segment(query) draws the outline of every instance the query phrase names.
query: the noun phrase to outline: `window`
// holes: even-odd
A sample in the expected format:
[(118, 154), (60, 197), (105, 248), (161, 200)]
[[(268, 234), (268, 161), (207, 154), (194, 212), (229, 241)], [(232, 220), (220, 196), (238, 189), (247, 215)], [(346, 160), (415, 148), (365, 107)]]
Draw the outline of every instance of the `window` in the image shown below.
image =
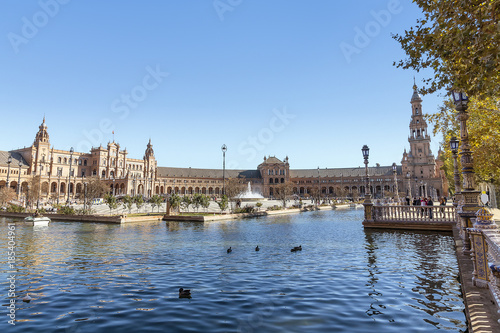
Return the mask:
[(62, 162), (62, 158), (60, 157), (58, 157), (58, 163), (61, 163)]
[(84, 160), (83, 163), (84, 166), (87, 166), (87, 160)]

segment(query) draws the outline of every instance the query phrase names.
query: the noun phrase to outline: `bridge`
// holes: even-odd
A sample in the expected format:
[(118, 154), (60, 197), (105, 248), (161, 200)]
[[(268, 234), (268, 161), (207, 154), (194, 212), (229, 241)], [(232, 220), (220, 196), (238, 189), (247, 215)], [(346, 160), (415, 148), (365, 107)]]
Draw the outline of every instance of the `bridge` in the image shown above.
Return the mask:
[(498, 332), (500, 327), (497, 321), (500, 310), (500, 230), (496, 222), (492, 220), (493, 214), (483, 207), (461, 205), (455, 206), (408, 206), (374, 205), (370, 202), (364, 202), (365, 216), (363, 223), (365, 228), (447, 231), (453, 232), (455, 241), (463, 294), (469, 325), (469, 332)]

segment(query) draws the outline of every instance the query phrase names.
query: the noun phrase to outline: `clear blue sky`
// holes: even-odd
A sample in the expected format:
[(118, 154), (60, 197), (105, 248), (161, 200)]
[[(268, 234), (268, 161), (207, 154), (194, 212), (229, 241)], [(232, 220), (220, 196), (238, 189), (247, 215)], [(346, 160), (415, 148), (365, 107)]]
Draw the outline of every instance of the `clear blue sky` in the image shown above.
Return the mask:
[[(150, 137), (160, 166), (218, 168), (222, 165), (221, 144), (227, 144), (226, 168), (253, 169), (262, 161), (264, 155), (289, 156), (291, 168), (346, 167), (362, 165), (361, 146), (370, 145), (370, 165), (399, 163), (408, 141), (413, 75), (420, 81), (424, 75), (395, 68), (391, 63), (405, 56), (391, 33), (400, 33), (412, 26), (421, 15), (419, 8), (409, 1), (206, 0), (96, 1), (55, 0), (25, 1), (0, 1), (0, 104), (3, 128), (0, 149), (7, 150), (31, 145), (44, 115), (48, 125), (51, 144), (60, 149), (68, 149), (72, 146), (81, 151), (112, 140), (111, 130), (115, 131), (115, 141), (128, 150), (129, 157), (142, 158)], [(444, 97), (433, 95), (423, 97), (423, 112), (434, 113)], [(432, 149), (436, 156), (440, 138), (433, 138)]]

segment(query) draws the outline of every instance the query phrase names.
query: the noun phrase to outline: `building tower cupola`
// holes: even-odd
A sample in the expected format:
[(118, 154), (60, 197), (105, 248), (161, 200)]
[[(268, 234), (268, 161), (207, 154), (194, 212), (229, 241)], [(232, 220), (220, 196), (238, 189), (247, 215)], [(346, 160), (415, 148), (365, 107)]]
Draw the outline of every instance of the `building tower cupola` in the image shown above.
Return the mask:
[(151, 143), (151, 139), (149, 139), (149, 141), (147, 145), (147, 148), (145, 152), (145, 159), (149, 159), (149, 157), (154, 157), (154, 151), (152, 147), (154, 146)]
[(416, 83), (415, 84), (415, 79), (414, 77), (413, 93), (411, 99), (411, 103), (418, 102), (422, 102), (422, 99), (419, 93), (418, 94), (418, 89)]
[(47, 129), (47, 126), (45, 122), (45, 116), (44, 116), (42, 124), (39, 126), (39, 130), (36, 135), (34, 143), (36, 145), (39, 143), (49, 143), (49, 137)]

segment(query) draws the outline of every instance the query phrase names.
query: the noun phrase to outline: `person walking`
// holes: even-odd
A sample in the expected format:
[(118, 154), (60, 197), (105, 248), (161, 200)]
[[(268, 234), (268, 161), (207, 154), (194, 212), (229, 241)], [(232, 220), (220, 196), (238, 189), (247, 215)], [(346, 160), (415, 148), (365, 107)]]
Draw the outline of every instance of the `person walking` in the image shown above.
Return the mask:
[(427, 201), (427, 206), (429, 206), (428, 210), (429, 214), (429, 218), (432, 219), (433, 217), (433, 212), (432, 205), (433, 207), (433, 202), (431, 197), (429, 197)]

